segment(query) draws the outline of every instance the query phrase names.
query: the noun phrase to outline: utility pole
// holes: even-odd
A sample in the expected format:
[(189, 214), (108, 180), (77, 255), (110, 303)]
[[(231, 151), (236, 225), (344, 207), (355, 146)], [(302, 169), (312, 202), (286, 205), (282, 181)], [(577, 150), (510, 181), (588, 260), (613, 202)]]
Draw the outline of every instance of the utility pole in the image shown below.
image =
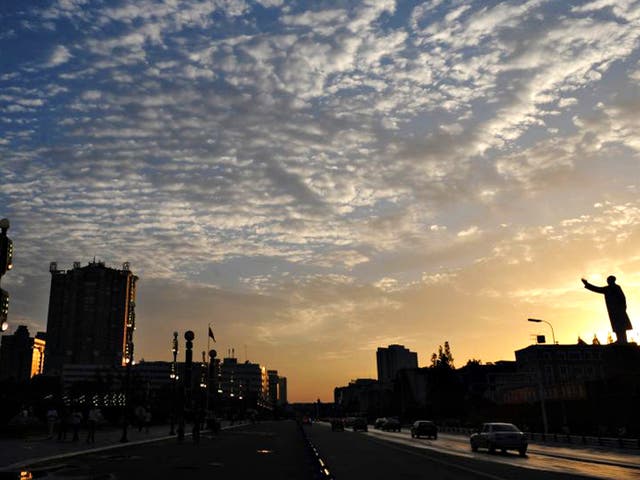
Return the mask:
[[(13, 267), (12, 261), (13, 259), (13, 241), (6, 235), (10, 225), (9, 219), (4, 218), (0, 220), (0, 280), (5, 273)], [(9, 293), (6, 291), (0, 288), (0, 331), (5, 332), (8, 328)]]

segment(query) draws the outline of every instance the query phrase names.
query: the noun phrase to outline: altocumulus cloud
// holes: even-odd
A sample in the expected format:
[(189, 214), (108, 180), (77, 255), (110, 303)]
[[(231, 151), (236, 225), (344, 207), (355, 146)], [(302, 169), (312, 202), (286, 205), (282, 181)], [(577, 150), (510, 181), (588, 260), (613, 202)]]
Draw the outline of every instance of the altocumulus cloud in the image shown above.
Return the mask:
[[(13, 290), (13, 316), (33, 325), (43, 325), (46, 315), (47, 263), (56, 259), (63, 265), (97, 256), (115, 264), (128, 259), (140, 277), (141, 352), (159, 353), (153, 328), (144, 327), (145, 308), (167, 294), (162, 281), (185, 292), (171, 297), (173, 306), (188, 305), (189, 320), (206, 324), (212, 310), (225, 336), (233, 343), (248, 331), (267, 345), (301, 342), (320, 358), (349, 359), (349, 343), (326, 334), (343, 325), (352, 340), (416, 338), (415, 348), (433, 348), (428, 332), (451, 337), (469, 357), (484, 355), (471, 349), (483, 329), (503, 328), (509, 305), (532, 307), (525, 294), (561, 296), (573, 278), (597, 269), (618, 268), (636, 282), (631, 259), (638, 221), (638, 109), (639, 2), (467, 1), (397, 3), (392, 1), (332, 2), (294, 5), (278, 0), (92, 2), (63, 0), (34, 5), (14, 5), (5, 12), (6, 34), (0, 36), (0, 49), (6, 53), (0, 75), (0, 215), (12, 218), (17, 268), (6, 281)], [(148, 324), (187, 322), (172, 309), (147, 308)], [(441, 318), (465, 318), (469, 340), (440, 328)], [(607, 240), (620, 245), (615, 252), (602, 247)], [(573, 260), (582, 270), (576, 274), (563, 258)], [(542, 289), (536, 284), (545, 277), (551, 283)], [(558, 272), (544, 277), (544, 267)]]
[(66, 47), (62, 45), (57, 45), (54, 49), (51, 54), (47, 63), (46, 64), (47, 67), (56, 67), (65, 63), (71, 59), (72, 55)]

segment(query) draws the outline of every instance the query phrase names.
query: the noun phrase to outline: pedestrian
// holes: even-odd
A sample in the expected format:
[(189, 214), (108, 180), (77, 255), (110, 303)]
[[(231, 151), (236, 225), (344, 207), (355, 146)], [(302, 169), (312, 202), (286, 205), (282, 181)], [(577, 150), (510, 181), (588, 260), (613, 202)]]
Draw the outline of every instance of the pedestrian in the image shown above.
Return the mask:
[(147, 407), (144, 414), (144, 419), (145, 433), (149, 433), (149, 429), (151, 424), (152, 416), (150, 408), (151, 407)]
[(62, 407), (62, 408), (58, 423), (58, 441), (62, 441), (66, 440), (67, 431), (70, 419), (68, 410), (66, 407)]
[(631, 330), (632, 326), (627, 311), (626, 298), (620, 286), (616, 284), (616, 277), (612, 275), (607, 278), (607, 286), (601, 287), (593, 285), (583, 278), (581, 280), (585, 288), (594, 292), (604, 294), (606, 306), (612, 328), (616, 335), (616, 343), (621, 344), (628, 344), (626, 330)]
[(72, 441), (79, 441), (79, 432), (82, 420), (82, 415), (76, 408), (71, 415), (70, 421), (73, 433)]
[(192, 439), (195, 444), (199, 444), (200, 440), (200, 434), (202, 419), (202, 411), (197, 409), (194, 413), (193, 421), (192, 434)]
[(52, 406), (47, 412), (46, 416), (47, 420), (48, 432), (48, 439), (52, 439), (54, 431), (55, 426), (58, 421), (58, 414), (57, 410)]
[(89, 410), (87, 421), (88, 434), (87, 439), (87, 443), (95, 443), (95, 431), (97, 427), (98, 422), (102, 419), (101, 410), (95, 407)]
[(135, 408), (134, 413), (135, 417), (137, 426), (138, 426), (138, 431), (141, 432), (144, 426), (145, 422), (146, 412), (144, 407), (140, 405), (139, 405)]

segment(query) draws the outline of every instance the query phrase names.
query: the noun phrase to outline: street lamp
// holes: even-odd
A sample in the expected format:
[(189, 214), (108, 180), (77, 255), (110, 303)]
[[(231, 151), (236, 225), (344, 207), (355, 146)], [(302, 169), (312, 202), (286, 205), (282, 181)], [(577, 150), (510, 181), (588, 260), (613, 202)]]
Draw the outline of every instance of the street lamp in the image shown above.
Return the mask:
[(173, 362), (171, 366), (171, 372), (170, 376), (172, 388), (171, 389), (171, 414), (170, 435), (175, 435), (176, 399), (176, 385), (179, 377), (177, 367), (178, 343), (178, 332), (174, 332), (173, 335), (172, 346)]
[[(545, 403), (545, 392), (542, 379), (542, 368), (540, 365), (539, 360), (536, 361), (537, 365), (538, 387), (540, 399), (543, 427), (545, 437), (548, 433), (548, 422)], [(551, 329), (552, 333), (552, 337), (554, 345), (556, 344), (555, 335), (553, 327), (550, 323), (542, 319), (528, 318), (528, 322), (539, 323), (545, 323), (549, 325)]]
[(553, 327), (550, 322), (541, 319), (529, 318), (528, 319), (529, 322), (540, 323), (545, 323), (550, 326), (552, 333), (553, 344), (557, 344)]
[[(6, 235), (10, 225), (9, 219), (3, 218), (0, 221), (0, 279), (7, 271), (12, 269), (13, 247), (13, 241)], [(9, 301), (9, 293), (6, 291), (0, 288), (0, 331), (3, 332), (9, 329), (8, 319)]]
[(124, 407), (124, 413), (122, 433), (120, 440), (121, 443), (128, 443), (128, 437), (129, 410), (130, 398), (130, 387), (131, 367), (133, 363), (133, 343), (127, 343), (126, 347), (125, 358), (126, 367), (125, 374), (125, 384)]
[[(130, 411), (131, 397), (130, 386), (131, 380), (131, 369), (134, 364), (134, 352), (133, 333), (135, 329), (135, 302), (129, 301), (129, 307), (128, 316), (126, 320), (124, 361), (126, 366), (125, 377), (124, 416), (122, 434), (120, 441), (122, 443), (128, 442), (128, 426)], [(135, 284), (136, 276), (130, 277), (131, 285), (131, 289)]]

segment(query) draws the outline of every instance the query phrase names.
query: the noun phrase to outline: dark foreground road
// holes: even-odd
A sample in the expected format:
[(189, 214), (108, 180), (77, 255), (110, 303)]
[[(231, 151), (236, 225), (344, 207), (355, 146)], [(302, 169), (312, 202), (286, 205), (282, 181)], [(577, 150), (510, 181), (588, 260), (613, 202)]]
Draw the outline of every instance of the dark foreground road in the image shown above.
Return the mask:
[[(293, 421), (265, 422), (222, 431), (217, 437), (204, 437), (197, 446), (188, 437), (183, 444), (178, 444), (175, 439), (142, 445), (130, 445), (119, 449), (93, 453), (32, 465), (25, 469), (33, 472), (34, 478), (91, 480), (150, 479), (169, 479), (298, 480), (333, 478), (340, 480), (407, 480), (418, 479), (441, 480), (553, 480), (586, 479), (591, 477), (547, 471), (538, 468), (532, 458), (523, 458), (513, 455), (513, 461), (508, 464), (494, 460), (510, 460), (499, 456), (481, 455), (468, 457), (387, 441), (376, 435), (350, 432), (335, 432), (323, 425), (306, 426), (301, 429)], [(319, 477), (312, 461), (311, 450), (307, 448), (307, 439), (313, 444), (330, 473), (331, 477)]]
[[(305, 428), (305, 433), (320, 453), (329, 470), (336, 479), (391, 480), (411, 480), (415, 479), (444, 480), (560, 480), (592, 478), (571, 474), (555, 473), (497, 463), (492, 461), (489, 455), (486, 459), (464, 458), (454, 455), (392, 443), (358, 432), (332, 432), (330, 428), (318, 425)], [(527, 458), (520, 458), (516, 453), (512, 456), (526, 466)]]
[(302, 435), (293, 421), (267, 422), (222, 431), (218, 436), (201, 438), (200, 444), (196, 445), (187, 437), (182, 445), (173, 440), (127, 447), (32, 465), (23, 469), (33, 472), (34, 478), (59, 479), (125, 480), (186, 479), (192, 480), (231, 479), (236, 480), (281, 479), (304, 480), (313, 479), (310, 460)]

